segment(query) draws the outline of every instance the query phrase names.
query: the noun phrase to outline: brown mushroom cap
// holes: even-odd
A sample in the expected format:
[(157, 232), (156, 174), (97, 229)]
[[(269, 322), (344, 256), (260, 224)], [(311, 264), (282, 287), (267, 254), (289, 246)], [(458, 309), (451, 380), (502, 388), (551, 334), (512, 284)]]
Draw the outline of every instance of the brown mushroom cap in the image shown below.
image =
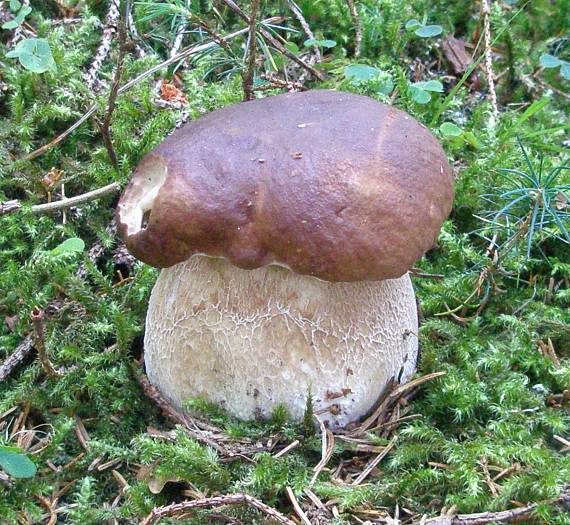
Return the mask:
[(379, 280), (400, 277), (434, 244), (444, 219), (449, 215), (453, 198), (453, 178), (445, 153), (432, 133), (405, 112), (362, 96), (337, 91), (318, 90), (300, 93), (286, 94), (226, 107), (185, 125), (143, 158), (122, 196), (117, 209), (119, 229), (131, 254), (156, 267), (170, 267), (198, 253), (224, 257), (240, 268), (251, 269), (271, 264), (285, 265), (298, 274), (311, 275), (327, 281)]

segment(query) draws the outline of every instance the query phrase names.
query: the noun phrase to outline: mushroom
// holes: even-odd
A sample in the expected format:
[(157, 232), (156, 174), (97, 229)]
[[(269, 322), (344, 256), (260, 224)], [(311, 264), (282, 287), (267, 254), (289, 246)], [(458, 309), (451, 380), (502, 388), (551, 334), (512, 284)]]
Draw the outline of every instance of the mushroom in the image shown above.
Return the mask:
[(256, 100), (220, 109), (183, 126), (142, 159), (121, 198), (117, 210), (119, 229), (129, 251), (137, 258), (162, 270), (151, 295), (146, 322), (145, 361), (149, 379), (178, 408), (189, 398), (200, 397), (220, 405), (238, 418), (266, 417), (281, 404), (296, 418), (302, 418), (310, 390), (315, 410), (322, 411), (331, 428), (343, 427), (370, 411), (389, 381), (406, 382), (415, 370), (418, 353), (418, 320), (415, 296), (407, 270), (435, 243), (442, 223), (452, 209), (453, 177), (444, 151), (429, 130), (406, 113), (363, 96), (327, 90), (317, 90)]

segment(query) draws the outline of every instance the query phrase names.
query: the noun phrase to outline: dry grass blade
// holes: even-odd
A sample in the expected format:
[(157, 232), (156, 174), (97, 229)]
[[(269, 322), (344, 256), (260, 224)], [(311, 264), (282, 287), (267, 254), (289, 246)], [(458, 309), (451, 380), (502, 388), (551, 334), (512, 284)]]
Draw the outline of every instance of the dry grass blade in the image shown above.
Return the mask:
[(304, 525), (312, 525), (310, 521), (298, 502), (291, 488), (287, 485), (286, 492), (288, 497), (292, 504), (296, 514)]
[(324, 469), (331, 458), (334, 450), (334, 436), (330, 429), (326, 428), (323, 422), (316, 416), (314, 416), (318, 422), (321, 430), (322, 444), (321, 460), (314, 468), (314, 474), (309, 484), (309, 488), (313, 486), (322, 470)]
[(353, 487), (354, 486), (358, 485), (364, 481), (372, 471), (380, 462), (393, 448), (396, 442), (396, 436), (394, 436), (388, 445), (384, 449), (381, 453), (380, 453), (366, 465), (365, 469), (359, 475), (352, 483)]
[(373, 426), (376, 421), (387, 413), (403, 395), (418, 387), (424, 383), (437, 378), (444, 376), (447, 372), (435, 372), (418, 378), (399, 386), (387, 394), (376, 410), (355, 430), (349, 433), (349, 435), (356, 436), (365, 432)]

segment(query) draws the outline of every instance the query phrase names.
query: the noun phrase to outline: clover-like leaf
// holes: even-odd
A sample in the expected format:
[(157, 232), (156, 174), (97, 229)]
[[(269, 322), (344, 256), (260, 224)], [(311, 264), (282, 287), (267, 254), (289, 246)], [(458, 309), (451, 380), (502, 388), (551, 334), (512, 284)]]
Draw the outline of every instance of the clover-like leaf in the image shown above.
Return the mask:
[(412, 85), (411, 84), (410, 89), (411, 96), (414, 101), (420, 104), (427, 104), (431, 99), (431, 94), (428, 92), (416, 86)]
[(69, 238), (56, 247), (50, 251), (50, 254), (56, 256), (73, 253), (82, 252), (85, 248), (85, 244), (83, 240), (79, 238)]
[(6, 446), (0, 446), (0, 465), (6, 473), (15, 478), (26, 478), (33, 477), (37, 470), (36, 466), (19, 448)]
[(14, 50), (12, 50), (5, 55), (9, 58), (18, 58), (23, 67), (35, 73), (42, 73), (49, 70), (56, 71), (56, 65), (52, 55), (49, 44), (46, 39), (34, 38), (29, 38), (19, 41)]
[(423, 24), (416, 19), (411, 19), (407, 21), (405, 25), (405, 29), (410, 31), (414, 31), (419, 28), (423, 27)]
[(425, 91), (436, 92), (443, 92), (444, 90), (443, 85), (440, 81), (436, 80), (430, 80), (428, 81), (422, 81), (411, 84), (414, 86)]
[(304, 46), (307, 47), (316, 46), (326, 48), (332, 48), (336, 46), (337, 42), (333, 40), (325, 39), (308, 39), (304, 42)]
[(391, 78), (388, 77), (385, 81), (382, 82), (378, 88), (377, 92), (386, 96), (390, 94), (394, 89), (394, 83)]
[(422, 38), (427, 38), (434, 37), (440, 35), (443, 31), (442, 26), (438, 25), (429, 25), (418, 28), (414, 31), (416, 35)]
[(25, 18), (32, 10), (32, 8), (28, 6), (22, 6), (21, 8), (13, 20), (8, 21), (4, 23), (1, 27), (8, 30), (17, 28), (23, 23)]
[(461, 136), (463, 132), (458, 126), (451, 122), (445, 122), (441, 124), (439, 129), (443, 136), (450, 137), (456, 137)]
[(371, 80), (377, 77), (380, 72), (381, 71), (377, 68), (363, 64), (352, 64), (344, 68), (344, 75), (347, 79), (358, 82), (367, 81)]
[(564, 79), (569, 80), (570, 80), (570, 63), (566, 62), (564, 62), (561, 66), (560, 72)]
[(548, 54), (543, 54), (540, 58), (540, 65), (546, 68), (553, 68), (558, 67), (563, 63), (560, 59), (555, 56)]

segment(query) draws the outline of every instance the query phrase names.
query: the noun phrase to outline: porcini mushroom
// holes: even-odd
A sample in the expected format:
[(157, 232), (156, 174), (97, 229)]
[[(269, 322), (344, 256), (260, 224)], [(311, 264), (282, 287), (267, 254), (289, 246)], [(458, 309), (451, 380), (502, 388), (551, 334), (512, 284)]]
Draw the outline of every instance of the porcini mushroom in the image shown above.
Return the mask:
[(152, 292), (146, 321), (145, 360), (149, 380), (178, 407), (191, 397), (203, 397), (242, 419), (269, 415), (279, 405), (284, 405), (296, 419), (303, 416), (309, 389), (316, 409), (326, 411), (330, 427), (341, 427), (367, 414), (390, 379), (405, 382), (415, 370), (418, 350), (416, 301), (408, 270), (434, 244), (443, 221), (450, 212), (453, 196), (452, 174), (445, 154), (432, 133), (406, 113), (366, 97), (337, 91), (317, 90), (256, 100), (215, 111), (177, 130), (142, 160), (122, 196), (117, 209), (119, 228), (130, 252), (144, 262), (163, 269)]

